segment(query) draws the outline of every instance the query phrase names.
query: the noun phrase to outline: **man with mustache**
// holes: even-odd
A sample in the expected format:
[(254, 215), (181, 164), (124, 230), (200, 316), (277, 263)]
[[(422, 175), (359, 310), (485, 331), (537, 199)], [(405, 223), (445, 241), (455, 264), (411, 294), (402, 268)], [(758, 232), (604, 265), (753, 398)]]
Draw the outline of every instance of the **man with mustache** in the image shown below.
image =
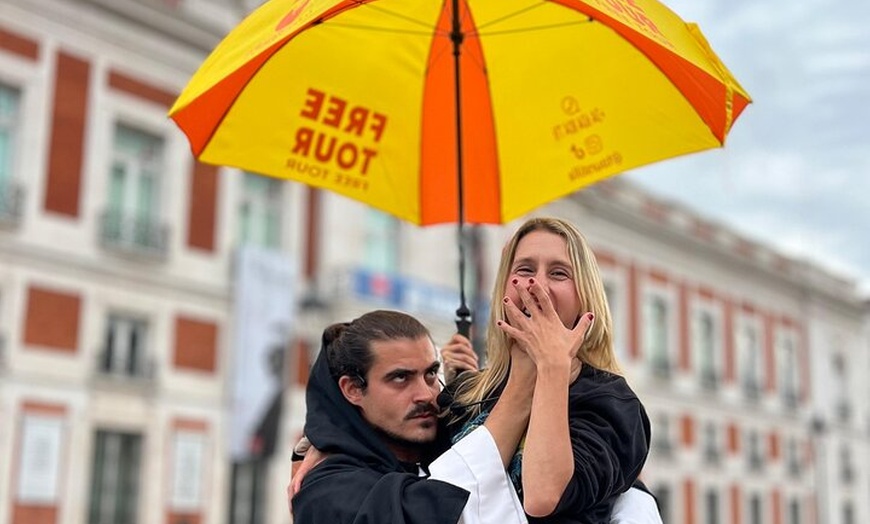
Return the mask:
[[(535, 365), (526, 357), (516, 355), (506, 384), (485, 423), (450, 448), (446, 432), (439, 431), (437, 398), (441, 390), (438, 374), (440, 364), (428, 330), (413, 317), (396, 311), (372, 311), (349, 323), (335, 324), (325, 329), (321, 351), (312, 369), (306, 393), (307, 409), (305, 432), (312, 445), (328, 457), (307, 473), (291, 503), (295, 524), (389, 523), (394, 524), (523, 524), (527, 522), (522, 506), (505, 470), (528, 424), (535, 381)], [(625, 504), (632, 516), (615, 522), (644, 524), (662, 521), (642, 518), (641, 514), (659, 516), (651, 497), (640, 493), (641, 500)]]

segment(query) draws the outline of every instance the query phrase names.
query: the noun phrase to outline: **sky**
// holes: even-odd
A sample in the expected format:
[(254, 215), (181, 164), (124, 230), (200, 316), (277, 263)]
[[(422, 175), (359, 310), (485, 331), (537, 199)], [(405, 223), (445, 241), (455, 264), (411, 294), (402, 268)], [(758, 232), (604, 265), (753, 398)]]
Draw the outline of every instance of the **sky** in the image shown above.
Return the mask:
[(835, 274), (856, 280), (863, 296), (870, 297), (870, 26), (870, 3), (866, 0), (663, 0), (685, 20), (697, 22), (715, 51), (754, 100), (734, 125), (724, 148), (665, 161), (624, 175), (657, 196), (679, 202), (749, 238), (763, 242), (786, 255), (809, 260)]

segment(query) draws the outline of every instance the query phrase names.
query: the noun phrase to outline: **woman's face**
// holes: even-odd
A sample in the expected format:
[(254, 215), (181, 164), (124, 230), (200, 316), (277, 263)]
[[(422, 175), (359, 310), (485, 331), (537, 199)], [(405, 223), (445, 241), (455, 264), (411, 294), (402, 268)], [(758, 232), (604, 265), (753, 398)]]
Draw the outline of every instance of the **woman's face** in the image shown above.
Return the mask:
[(529, 280), (533, 279), (538, 282), (549, 296), (557, 315), (566, 327), (573, 328), (580, 313), (580, 301), (576, 290), (574, 270), (569, 257), (566, 241), (559, 235), (548, 231), (536, 230), (523, 237), (519, 243), (505, 285), (505, 294), (519, 307), (523, 307), (518, 293), (512, 281), (516, 278), (521, 286), (529, 287)]

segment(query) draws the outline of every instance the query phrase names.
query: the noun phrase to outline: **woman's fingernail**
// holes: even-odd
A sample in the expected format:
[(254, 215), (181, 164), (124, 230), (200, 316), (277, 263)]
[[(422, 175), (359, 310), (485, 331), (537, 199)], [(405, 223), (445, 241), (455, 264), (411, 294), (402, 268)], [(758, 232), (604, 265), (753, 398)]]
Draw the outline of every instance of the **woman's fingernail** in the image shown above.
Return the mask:
[(502, 321), (500, 320), (498, 320), (497, 323), (498, 326), (501, 326), (502, 325)]
[(509, 298), (507, 297), (506, 296), (503, 300), (504, 303), (508, 303), (509, 302)]
[(515, 285), (518, 284), (518, 279), (514, 278), (511, 283)]
[(533, 278), (530, 278), (529, 281), (529, 285), (534, 285), (535, 281)]
[(593, 313), (588, 313), (588, 318), (589, 322), (593, 322), (595, 317)]

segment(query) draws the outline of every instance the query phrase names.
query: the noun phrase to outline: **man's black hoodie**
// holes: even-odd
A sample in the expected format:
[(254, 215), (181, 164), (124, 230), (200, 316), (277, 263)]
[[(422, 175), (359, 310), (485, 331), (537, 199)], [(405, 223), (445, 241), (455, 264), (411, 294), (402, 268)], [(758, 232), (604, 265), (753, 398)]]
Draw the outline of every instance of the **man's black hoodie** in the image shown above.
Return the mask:
[[(345, 399), (330, 373), (327, 358), (328, 349), (324, 345), (312, 369), (306, 393), (307, 408), (305, 434), (317, 449), (330, 454), (327, 459), (308, 473), (292, 503), (295, 524), (456, 524), (470, 494), (466, 490), (438, 480), (428, 480), (418, 475), (418, 467), (400, 462), (369, 424), (362, 417), (358, 409)], [(432, 444), (432, 455), (445, 448), (443, 440)]]

